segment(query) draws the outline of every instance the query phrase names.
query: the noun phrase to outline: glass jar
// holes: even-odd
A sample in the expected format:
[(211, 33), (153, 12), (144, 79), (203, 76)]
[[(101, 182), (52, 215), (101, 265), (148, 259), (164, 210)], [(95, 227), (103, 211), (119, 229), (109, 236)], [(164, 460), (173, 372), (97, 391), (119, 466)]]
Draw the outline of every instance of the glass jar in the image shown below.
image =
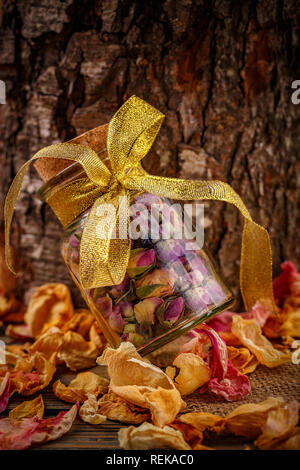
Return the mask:
[[(120, 285), (88, 289), (84, 289), (81, 283), (79, 273), (79, 250), (82, 233), (89, 209), (76, 218), (64, 231), (62, 245), (62, 255), (72, 277), (110, 345), (117, 348), (121, 341), (131, 341), (136, 347), (141, 355), (146, 355), (181, 336), (218, 313), (229, 308), (233, 303), (233, 296), (218, 274), (214, 263), (206, 248), (200, 247), (195, 240), (185, 236), (178, 238), (176, 229), (183, 223), (178, 210), (170, 201), (148, 193), (132, 195), (130, 210), (130, 220), (135, 226), (135, 236), (131, 232), (131, 254), (125, 277)], [(64, 170), (45, 184), (39, 191), (39, 198), (46, 203), (55, 192), (86, 174), (80, 165), (75, 163)], [(154, 221), (155, 233), (149, 232), (147, 215)], [(165, 236), (165, 228), (169, 229), (168, 237)]]

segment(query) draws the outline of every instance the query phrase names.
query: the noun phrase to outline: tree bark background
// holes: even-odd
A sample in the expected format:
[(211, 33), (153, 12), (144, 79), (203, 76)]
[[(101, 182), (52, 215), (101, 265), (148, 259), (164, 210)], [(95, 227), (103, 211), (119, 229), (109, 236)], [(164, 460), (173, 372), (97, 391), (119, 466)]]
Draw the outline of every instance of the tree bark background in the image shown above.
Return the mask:
[[(229, 182), (242, 197), (256, 221), (270, 230), (275, 275), (284, 259), (299, 260), (300, 248), (298, 232), (300, 213), (299, 203), (300, 181), (299, 174), (300, 160), (299, 106), (291, 102), (291, 82), (300, 78), (299, 61), (299, 2), (295, 0), (217, 1), (185, 0), (146, 1), (130, 0), (4, 0), (0, 13), (0, 79), (6, 83), (7, 103), (0, 106), (0, 133), (1, 203), (18, 168), (41, 147), (70, 139), (83, 132), (107, 122), (120, 105), (132, 94), (138, 95), (165, 113), (166, 119), (152, 152), (144, 161), (147, 170), (155, 174), (189, 178), (218, 179)], [(33, 286), (52, 281), (72, 283), (59, 254), (59, 242), (62, 230), (51, 210), (40, 203), (34, 194), (42, 183), (33, 168), (25, 182), (14, 220), (12, 240), (17, 249), (21, 271), (18, 277), (18, 290), (23, 294)], [(217, 259), (227, 282), (237, 293), (242, 220), (235, 208), (220, 202), (205, 202), (206, 240)], [(77, 303), (80, 296), (73, 290)]]

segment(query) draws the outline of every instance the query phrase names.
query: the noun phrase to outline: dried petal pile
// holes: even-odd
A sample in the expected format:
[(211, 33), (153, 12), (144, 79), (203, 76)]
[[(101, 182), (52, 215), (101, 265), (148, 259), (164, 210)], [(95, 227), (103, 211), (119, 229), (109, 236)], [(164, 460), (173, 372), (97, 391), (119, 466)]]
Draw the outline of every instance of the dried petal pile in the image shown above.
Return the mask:
[[(0, 320), (26, 322), (6, 325), (6, 334), (18, 342), (6, 346), (5, 364), (0, 363), (0, 413), (6, 413), (0, 420), (0, 449), (23, 449), (58, 438), (71, 428), (81, 402), (79, 417), (88, 424), (105, 426), (108, 419), (131, 425), (118, 431), (120, 444), (124, 449), (172, 448), (186, 450), (205, 450), (211, 448), (209, 440), (229, 435), (240, 436), (251, 440), (257, 449), (300, 449), (300, 434), (298, 424), (298, 402), (285, 403), (281, 397), (271, 397), (260, 403), (243, 404), (224, 417), (202, 412), (186, 413), (184, 398), (192, 393), (213, 393), (228, 401), (241, 400), (252, 391), (248, 375), (261, 365), (272, 368), (289, 363), (296, 352), (297, 340), (300, 336), (300, 275), (290, 261), (282, 264), (282, 273), (273, 281), (279, 316), (275, 316), (265, 307), (257, 303), (249, 313), (224, 312), (191, 332), (189, 341), (182, 346), (172, 364), (163, 370), (141, 356), (131, 342), (123, 341), (117, 350), (108, 346), (91, 313), (87, 310), (74, 310), (68, 288), (61, 284), (47, 284), (37, 289), (30, 301), (27, 310), (10, 294), (0, 293)], [(29, 396), (44, 389), (51, 383), (55, 396), (66, 403), (76, 403), (73, 407), (54, 418), (43, 418), (44, 406), (42, 396), (21, 403), (7, 415), (6, 409), (10, 398), (14, 393)], [(128, 270), (130, 276), (143, 273), (139, 287), (145, 290), (148, 270), (153, 262), (152, 255), (138, 250), (132, 258)], [(134, 313), (136, 320), (150, 322), (154, 311), (160, 308), (160, 298), (150, 296), (145, 291)], [(68, 384), (54, 376), (61, 366), (73, 371), (82, 371)], [(181, 307), (171, 299), (164, 313), (165, 321), (173, 321)], [(108, 378), (100, 376), (98, 370), (87, 370), (97, 365), (107, 366)], [(123, 327), (118, 316), (111, 315), (110, 320), (114, 323), (114, 329)], [(120, 301), (120, 306), (128, 316), (133, 314), (126, 302)]]

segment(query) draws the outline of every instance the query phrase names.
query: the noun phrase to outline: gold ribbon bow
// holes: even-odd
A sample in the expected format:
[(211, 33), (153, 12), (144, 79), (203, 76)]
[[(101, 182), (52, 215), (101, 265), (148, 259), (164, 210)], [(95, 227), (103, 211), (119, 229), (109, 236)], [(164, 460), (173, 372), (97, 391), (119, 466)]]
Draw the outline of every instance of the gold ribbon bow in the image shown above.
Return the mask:
[[(111, 170), (103, 163), (95, 151), (88, 147), (77, 144), (63, 143), (43, 148), (21, 167), (8, 192), (5, 203), (6, 258), (8, 266), (12, 270), (9, 242), (10, 227), (14, 209), (24, 177), (30, 164), (34, 160), (47, 157), (65, 159), (78, 162), (85, 170), (86, 176), (59, 190), (49, 203), (65, 226), (91, 205), (84, 227), (80, 247), (80, 274), (83, 287), (88, 288), (120, 284), (124, 278), (130, 254), (130, 238), (114, 238), (113, 234), (118, 234), (120, 228), (128, 232), (130, 199), (133, 193), (147, 192), (163, 197), (180, 200), (199, 200), (203, 199), (224, 201), (234, 204), (245, 218), (242, 242), (240, 274), (240, 287), (246, 309), (249, 310), (258, 300), (267, 304), (276, 313), (272, 287), (272, 267), (270, 242), (268, 232), (262, 227), (254, 222), (240, 197), (228, 184), (218, 181), (184, 180), (150, 175), (140, 167), (140, 162), (150, 149), (163, 122), (164, 115), (147, 103), (133, 95), (115, 114), (109, 124), (107, 143), (107, 149)], [(96, 234), (97, 226), (104, 214), (99, 214), (99, 207), (105, 203), (110, 203), (115, 207), (117, 217), (112, 217), (106, 239), (99, 239)], [(125, 196), (121, 199), (126, 202), (126, 217), (124, 221), (118, 217), (120, 196)]]

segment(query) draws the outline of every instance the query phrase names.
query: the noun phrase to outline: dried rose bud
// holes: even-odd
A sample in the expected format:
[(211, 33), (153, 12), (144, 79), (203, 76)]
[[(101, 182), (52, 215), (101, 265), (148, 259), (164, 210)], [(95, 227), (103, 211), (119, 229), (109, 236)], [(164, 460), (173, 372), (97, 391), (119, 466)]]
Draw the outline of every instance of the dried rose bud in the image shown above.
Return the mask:
[(184, 306), (184, 301), (182, 297), (179, 297), (175, 299), (170, 301), (168, 306), (165, 311), (164, 316), (164, 320), (169, 322), (174, 323), (178, 320), (183, 310)]
[(161, 305), (164, 301), (161, 299), (156, 297), (152, 297), (141, 301), (134, 306), (134, 312), (136, 319), (139, 324), (147, 323), (150, 324), (154, 324), (155, 322), (155, 315), (154, 313), (157, 307)]

